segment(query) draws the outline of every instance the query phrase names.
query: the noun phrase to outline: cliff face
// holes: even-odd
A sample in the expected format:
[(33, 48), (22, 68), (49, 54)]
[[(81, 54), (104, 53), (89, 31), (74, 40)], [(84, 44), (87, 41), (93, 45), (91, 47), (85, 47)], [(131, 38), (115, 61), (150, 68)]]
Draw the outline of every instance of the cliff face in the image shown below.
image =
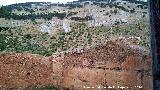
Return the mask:
[[(70, 53), (63, 56), (65, 57), (60, 58), (58, 57), (57, 61), (59, 61), (64, 64), (62, 64), (58, 69), (62, 68), (61, 78), (59, 82), (61, 82), (60, 85), (67, 87), (68, 87), (72, 90), (79, 88), (78, 89), (78, 90), (82, 90), (85, 88), (90, 87), (90, 88), (94, 87), (94, 90), (96, 90), (100, 87), (102, 90), (106, 87), (113, 86), (117, 89), (122, 86), (126, 88), (130, 88), (130, 90), (136, 90), (140, 89), (134, 86), (142, 86), (144, 90), (148, 90), (152, 88), (151, 85), (151, 59), (149, 53), (142, 48), (138, 46), (134, 45), (129, 45), (122, 42), (116, 41), (110, 41), (105, 44), (105, 45), (92, 49), (86, 50), (85, 49), (83, 53)], [(53, 62), (53, 66), (55, 65)]]
[(65, 87), (71, 90), (77, 89), (78, 90), (82, 90), (85, 88), (93, 88), (93, 90), (97, 90), (99, 88), (103, 90), (105, 87), (114, 86), (116, 90), (120, 87), (130, 88), (130, 90), (138, 90), (137, 86), (142, 86), (143, 90), (148, 90), (152, 88), (151, 79), (151, 60), (149, 52), (142, 48), (136, 45), (126, 44), (122, 41), (109, 41), (104, 45), (100, 46), (90, 49), (85, 49), (82, 53), (78, 53), (74, 52), (65, 54), (61, 56), (57, 56), (45, 57), (26, 54), (0, 54), (0, 83), (1, 87), (10, 88), (17, 88), (21, 87), (24, 88), (39, 85), (52, 85), (60, 87), (58, 88)]

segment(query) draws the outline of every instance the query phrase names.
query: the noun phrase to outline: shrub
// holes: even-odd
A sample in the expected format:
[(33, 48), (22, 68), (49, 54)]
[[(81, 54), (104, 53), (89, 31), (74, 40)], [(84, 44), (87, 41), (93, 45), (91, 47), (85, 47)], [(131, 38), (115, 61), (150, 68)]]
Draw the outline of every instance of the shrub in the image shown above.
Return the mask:
[(132, 10), (129, 11), (132, 13), (136, 12), (135, 11), (134, 7)]

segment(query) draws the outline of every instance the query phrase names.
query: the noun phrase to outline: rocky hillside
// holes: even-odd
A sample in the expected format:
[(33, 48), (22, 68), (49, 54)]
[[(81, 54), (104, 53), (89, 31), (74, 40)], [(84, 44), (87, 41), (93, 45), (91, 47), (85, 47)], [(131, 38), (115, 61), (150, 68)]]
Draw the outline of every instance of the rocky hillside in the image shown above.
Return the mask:
[(13, 52), (20, 53), (25, 52), (35, 54), (39, 54), (45, 56), (50, 56), (53, 54), (68, 50), (74, 48), (93, 46), (104, 43), (108, 40), (112, 40), (112, 38), (117, 37), (124, 37), (128, 38), (131, 37), (135, 37), (139, 38), (139, 45), (145, 47), (149, 49), (149, 38), (148, 40), (149, 35), (147, 25), (148, 18), (147, 9), (147, 5), (140, 3), (130, 2), (126, 0), (113, 0), (112, 3), (108, 3), (100, 1), (81, 1), (64, 4), (58, 4), (60, 3), (55, 4), (42, 2), (32, 2), (16, 4), (1, 7), (0, 10), (0, 52)]
[(46, 90), (82, 90), (90, 88), (94, 90), (103, 90), (107, 88), (107, 90), (119, 90), (123, 88), (127, 88), (130, 90), (148, 90), (152, 89), (151, 60), (149, 48), (149, 42), (147, 5), (144, 2), (132, 0), (96, 0), (92, 1), (81, 0), (64, 4), (57, 3), (33, 2), (15, 4), (1, 7), (0, 10), (0, 90)]
[[(74, 89), (82, 90), (85, 88), (93, 88), (91, 89), (96, 90), (99, 88), (102, 90), (106, 88), (110, 88), (114, 86), (114, 90), (120, 90), (120, 88), (128, 88), (131, 90), (150, 90), (152, 87), (151, 80), (152, 82), (151, 71), (151, 59), (149, 51), (132, 43), (125, 43), (127, 39), (114, 39), (116, 40), (108, 41), (106, 44), (95, 47), (91, 47), (90, 49), (83, 49), (83, 52), (72, 52), (64, 53), (60, 55), (56, 55), (48, 57), (38, 56), (40, 55), (22, 54), (0, 54), (0, 88), (13, 89), (18, 89), (23, 90), (21, 89), (31, 90), (37, 88), (50, 88), (54, 89), (59, 88), (66, 90), (76, 90)], [(128, 40), (128, 42), (130, 41), (132, 40)]]

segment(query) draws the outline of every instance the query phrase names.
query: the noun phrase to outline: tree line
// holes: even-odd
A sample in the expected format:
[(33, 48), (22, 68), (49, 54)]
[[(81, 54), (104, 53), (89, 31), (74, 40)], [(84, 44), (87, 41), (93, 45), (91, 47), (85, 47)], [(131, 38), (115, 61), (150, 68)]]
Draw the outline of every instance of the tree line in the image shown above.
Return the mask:
[(43, 14), (45, 13), (34, 14), (36, 13), (31, 13), (27, 15), (17, 15), (11, 12), (13, 11), (9, 8), (7, 7), (1, 7), (0, 10), (0, 18), (11, 19), (11, 18), (17, 20), (25, 20), (29, 19), (33, 20), (41, 18), (47, 19), (48, 19), (48, 20), (53, 18), (51, 17), (58, 17), (60, 19), (64, 19), (62, 18), (66, 17), (66, 13), (58, 13), (58, 12)]

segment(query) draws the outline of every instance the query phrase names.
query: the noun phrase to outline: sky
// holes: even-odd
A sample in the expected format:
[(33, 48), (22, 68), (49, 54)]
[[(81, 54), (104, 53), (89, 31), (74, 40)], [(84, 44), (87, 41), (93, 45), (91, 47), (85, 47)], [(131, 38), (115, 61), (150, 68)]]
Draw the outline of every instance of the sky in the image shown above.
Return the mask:
[(32, 2), (49, 2), (56, 3), (60, 2), (61, 3), (65, 3), (75, 1), (79, 1), (77, 0), (0, 0), (0, 5), (8, 5), (18, 3)]

